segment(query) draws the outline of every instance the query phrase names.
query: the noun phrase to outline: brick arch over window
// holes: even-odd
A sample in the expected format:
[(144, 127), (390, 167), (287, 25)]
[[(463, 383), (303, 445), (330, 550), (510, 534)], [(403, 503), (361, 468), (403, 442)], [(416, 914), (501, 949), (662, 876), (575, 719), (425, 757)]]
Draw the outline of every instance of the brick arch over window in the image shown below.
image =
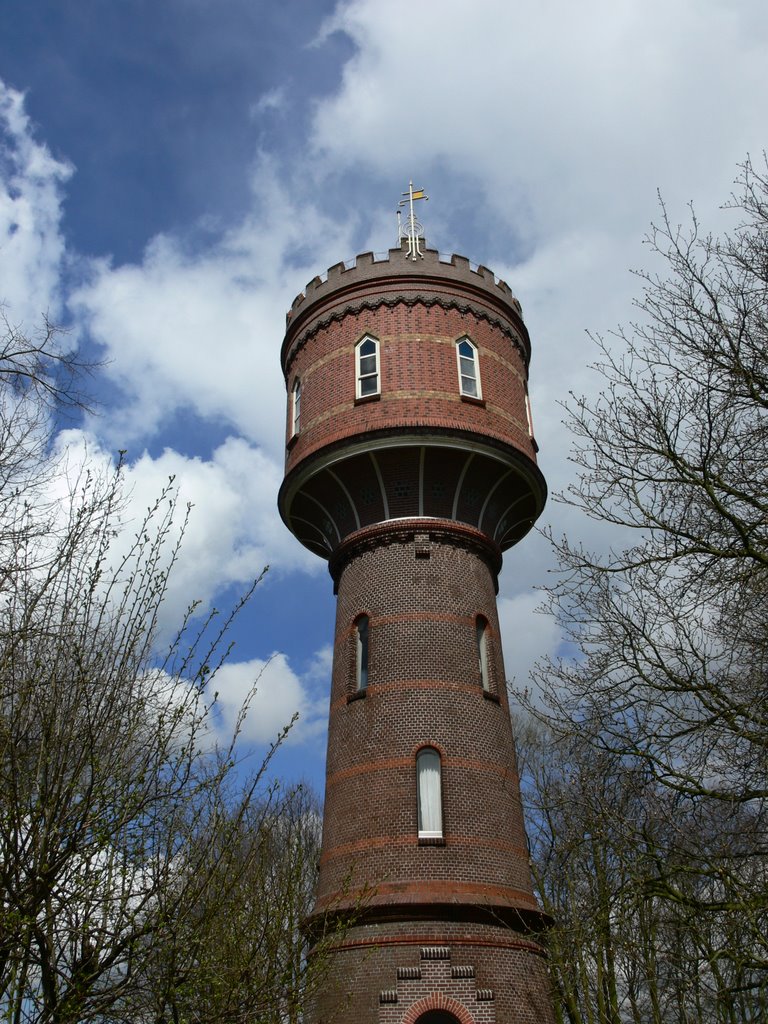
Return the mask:
[(419, 1019), (425, 1014), (431, 1011), (442, 1011), (453, 1016), (461, 1024), (475, 1024), (474, 1018), (463, 1004), (441, 993), (437, 992), (420, 999), (411, 1005), (401, 1019), (401, 1024), (418, 1024)]

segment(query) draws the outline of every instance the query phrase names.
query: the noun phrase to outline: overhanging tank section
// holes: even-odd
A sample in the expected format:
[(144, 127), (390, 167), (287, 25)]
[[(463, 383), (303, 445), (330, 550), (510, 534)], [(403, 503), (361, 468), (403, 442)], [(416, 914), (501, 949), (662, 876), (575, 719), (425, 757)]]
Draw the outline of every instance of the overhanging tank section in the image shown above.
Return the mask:
[[(414, 518), (458, 522), (479, 531), (499, 553), (513, 545), (529, 531), (546, 502), (546, 484), (538, 469), (527, 392), (530, 344), (519, 304), (508, 285), (483, 266), (474, 266), (463, 256), (445, 257), (429, 248), (417, 263), (406, 257), (405, 247), (390, 250), (384, 260), (366, 252), (351, 265), (340, 263), (330, 268), (325, 278), (315, 277), (291, 305), (281, 357), (289, 398), (286, 475), (278, 498), (284, 523), (307, 548), (328, 559), (356, 532), (393, 520)], [(474, 356), (476, 372), (475, 394), (464, 394), (460, 345)], [(361, 351), (375, 351), (377, 381), (361, 386)]]

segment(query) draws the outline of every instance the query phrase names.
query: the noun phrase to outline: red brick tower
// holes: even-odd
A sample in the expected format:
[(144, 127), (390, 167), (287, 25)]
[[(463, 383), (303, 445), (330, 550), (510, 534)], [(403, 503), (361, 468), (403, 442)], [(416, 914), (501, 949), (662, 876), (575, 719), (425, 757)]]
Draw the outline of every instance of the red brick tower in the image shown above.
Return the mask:
[(402, 246), (379, 260), (369, 252), (314, 279), (292, 304), (281, 358), (289, 397), (287, 467), (278, 502), (283, 520), (302, 543), (328, 560), (338, 599), (330, 712), (324, 829), (316, 914), (353, 907), (361, 888), (371, 887), (360, 916), (334, 952), (333, 979), (306, 1016), (314, 1024), (508, 1024), (552, 1021), (546, 963), (532, 933), (544, 923), (532, 893), (496, 608), (497, 578), (504, 550), (523, 538), (542, 510), (547, 489), (536, 462), (526, 387), (530, 346), (519, 303), (490, 270), (430, 250), (414, 261)]

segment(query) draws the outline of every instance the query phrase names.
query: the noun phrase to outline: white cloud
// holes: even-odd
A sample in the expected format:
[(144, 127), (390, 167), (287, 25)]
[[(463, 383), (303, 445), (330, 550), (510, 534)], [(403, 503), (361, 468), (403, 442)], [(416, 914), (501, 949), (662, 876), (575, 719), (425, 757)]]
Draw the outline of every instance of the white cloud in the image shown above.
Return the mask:
[[(681, 220), (688, 197), (708, 216), (726, 196), (738, 160), (764, 143), (764, 56), (768, 39), (768, 8), (756, 0), (730, 6), (716, 0), (586, 1), (577, 5), (565, 0), (484, 0), (472, 8), (463, 0), (428, 0), (417, 6), (403, 1), (352, 0), (341, 5), (323, 31), (344, 30), (358, 49), (343, 68), (340, 89), (317, 103), (308, 151), (288, 171), (262, 156), (254, 168), (253, 203), (239, 227), (196, 249), (179, 237), (157, 236), (136, 266), (99, 261), (71, 307), (105, 352), (108, 373), (125, 395), (92, 426), (99, 434), (92, 453), (147, 443), (180, 408), (238, 431), (205, 460), (172, 451), (137, 458), (127, 472), (135, 518), (172, 474), (195, 508), (170, 602), (174, 614), (194, 596), (209, 604), (218, 588), (251, 578), (266, 561), (286, 569), (323, 566), (297, 546), (278, 519), (273, 503), (281, 474), (286, 395), (277, 359), (287, 306), (311, 276), (352, 253), (353, 218), (340, 224), (322, 213), (328, 182), (350, 182), (403, 187), (410, 175), (437, 192), (425, 213), (426, 224), (451, 224), (452, 208), (463, 210), (473, 252), (508, 281), (522, 300), (533, 343), (532, 400), (542, 467), (553, 491), (567, 485), (570, 471), (558, 400), (595, 386), (586, 366), (593, 358), (583, 328), (605, 330), (632, 317), (630, 298), (638, 289), (626, 268), (644, 263), (640, 242), (656, 209), (655, 188), (660, 187)], [(71, 170), (35, 141), (18, 92), (1, 91), (0, 116), (11, 147), (3, 153), (0, 212), (0, 269), (14, 318), (35, 321), (44, 308), (56, 311), (62, 258), (61, 189)], [(532, 581), (542, 582), (551, 556), (542, 539), (531, 536), (506, 558), (499, 609), (507, 638), (507, 671), (523, 681), (532, 658), (558, 644), (552, 621), (533, 613)], [(278, 706), (270, 729), (311, 682), (312, 669), (299, 680), (285, 661), (276, 661)], [(502, 224), (518, 244), (500, 253), (471, 230), (481, 221)], [(253, 111), (279, 111), (286, 96), (278, 86), (255, 100)], [(229, 685), (238, 693), (261, 661), (235, 670)], [(570, 515), (550, 504), (545, 514), (560, 532)], [(384, 229), (384, 219), (372, 201), (369, 220)], [(382, 236), (371, 229), (372, 248), (382, 249)], [(440, 248), (456, 248), (447, 235)]]
[[(758, 0), (727, 6), (715, 0), (629, 0), (620, 4), (605, 0), (574, 4), (567, 0), (486, 0), (472, 7), (461, 0), (442, 0), (414, 6), (402, 0), (382, 5), (372, 0), (343, 3), (323, 31), (346, 31), (358, 49), (345, 66), (341, 88), (318, 105), (312, 140), (318, 159), (335, 168), (366, 168), (379, 179), (411, 175), (443, 196), (423, 211), (428, 239), (444, 250), (456, 245), (429, 228), (447, 220), (446, 207), (467, 210), (463, 233), (471, 234), (474, 220), (504, 224), (517, 241), (516, 252), (497, 254), (476, 240), (477, 251), (466, 254), (489, 264), (520, 296), (533, 343), (532, 392), (543, 461), (555, 458), (552, 482), (559, 489), (568, 474), (563, 457), (566, 447), (557, 404), (569, 391), (595, 386), (585, 368), (594, 358), (583, 329), (605, 330), (633, 316), (631, 301), (639, 286), (627, 270), (648, 261), (641, 242), (658, 210), (656, 192), (660, 187), (676, 219), (686, 220), (685, 203), (692, 198), (709, 221), (727, 196), (738, 162), (764, 145), (764, 73), (768, 36), (768, 8)], [(463, 229), (457, 218), (451, 232)]]
[(201, 598), (207, 605), (218, 589), (231, 583), (246, 584), (260, 573), (266, 564), (273, 565), (277, 571), (314, 568), (318, 561), (295, 542), (280, 520), (276, 507), (277, 491), (282, 478), (282, 470), (261, 451), (239, 438), (231, 437), (215, 450), (210, 460), (186, 457), (169, 449), (155, 459), (145, 453), (127, 469), (126, 485), (133, 508), (142, 509), (158, 494), (169, 478), (173, 477), (181, 503), (191, 502), (192, 508), (182, 548), (182, 556), (174, 574), (172, 595)]
[(189, 251), (177, 237), (157, 236), (149, 243), (142, 264), (113, 267), (107, 260), (94, 264), (92, 280), (74, 295), (70, 304), (107, 356), (105, 372), (119, 383), (126, 400), (110, 411), (98, 428), (120, 447), (154, 435), (168, 416), (181, 409), (227, 424), (277, 458), (283, 454), (286, 398), (279, 358), (287, 308), (309, 279), (348, 248), (347, 228), (328, 221), (312, 203), (303, 204), (281, 183), (269, 161), (261, 161), (254, 180), (254, 209), (240, 225), (198, 252)]
[[(461, 0), (443, 0), (417, 5), (395, 0), (383, 7), (374, 0), (354, 0), (341, 6), (331, 26), (349, 34), (359, 49), (344, 69), (342, 88), (319, 105), (312, 142), (334, 165), (361, 162), (386, 171), (408, 162), (418, 167), (444, 160), (452, 174), (471, 175), (494, 210), (537, 240), (597, 219), (640, 224), (656, 187), (681, 186), (692, 196), (718, 176), (728, 182), (734, 155), (762, 142), (763, 71), (768, 15), (758, 0), (728, 8), (715, 0), (686, 0), (672, 5), (660, 0), (631, 0), (621, 4), (597, 0), (576, 5), (566, 0), (485, 1), (473, 9)], [(647, 197), (638, 211), (637, 195)]]
[(4, 304), (10, 322), (29, 331), (36, 329), (47, 314), (55, 322), (61, 311), (60, 274), (65, 248), (61, 231), (62, 187), (73, 171), (70, 166), (54, 158), (46, 146), (36, 141), (32, 125), (24, 110), (24, 95), (0, 82), (0, 302)]
[[(233, 584), (245, 589), (269, 564), (276, 573), (298, 570), (320, 571), (323, 564), (298, 544), (280, 521), (276, 508), (276, 493), (282, 476), (279, 467), (256, 448), (239, 438), (229, 437), (206, 461), (167, 450), (155, 459), (145, 453), (124, 469), (124, 503), (121, 518), (124, 527), (113, 548), (113, 560), (124, 553), (147, 513), (170, 483), (171, 493), (177, 495), (177, 513), (165, 547), (170, 552), (181, 532), (187, 503), (192, 506), (178, 558), (171, 576), (161, 618), (162, 630), (175, 630), (190, 604), (199, 600), (204, 611), (212, 605), (216, 594)], [(94, 438), (76, 429), (60, 433), (56, 446), (66, 461), (68, 472), (53, 479), (50, 492), (61, 498), (71, 492), (73, 481), (81, 478), (84, 465), (103, 477), (113, 470), (112, 456)]]
[[(161, 642), (176, 633), (191, 602), (200, 600), (202, 616), (212, 606), (216, 593), (234, 583), (246, 588), (268, 562), (277, 563), (277, 571), (321, 568), (321, 563), (297, 544), (278, 520), (274, 508), (274, 495), (280, 475), (278, 468), (242, 439), (230, 438), (206, 461), (167, 451), (155, 460), (146, 454), (124, 470), (123, 497), (116, 505), (112, 525), (117, 528), (104, 569), (107, 581), (128, 556), (128, 570), (119, 578), (128, 579), (135, 561), (129, 554), (136, 536), (156, 537), (169, 503), (165, 497), (155, 515), (147, 517), (166, 487), (170, 496), (177, 495), (177, 512), (165, 538), (159, 560), (149, 545), (136, 567), (145, 579), (166, 567), (181, 535), (187, 501), (193, 505), (157, 622)], [(235, 730), (243, 707), (248, 709), (239, 731), (245, 743), (269, 744), (298, 715), (286, 742), (306, 742), (324, 733), (332, 652), (325, 646), (309, 657), (306, 672), (298, 676), (282, 652), (238, 662), (229, 659), (218, 669), (210, 689), (218, 692), (210, 736), (227, 745)], [(115, 470), (113, 459), (92, 437), (77, 429), (58, 434), (52, 458), (57, 470), (43, 482), (37, 501), (46, 514), (59, 507), (58, 526), (74, 535), (73, 521), (84, 521), (71, 513), (92, 497), (105, 494)], [(157, 679), (159, 700), (194, 704), (194, 698), (183, 682), (163, 675)], [(96, 556), (87, 533), (81, 536), (81, 550), (86, 557)], [(40, 543), (60, 538), (55, 521)], [(93, 519), (94, 538), (102, 523), (98, 514)], [(269, 575), (261, 586), (269, 587)]]
[[(474, 238), (469, 256), (489, 264), (519, 295), (532, 340), (531, 395), (542, 469), (552, 492), (566, 489), (573, 476), (561, 405), (570, 392), (593, 394), (600, 383), (588, 367), (597, 357), (584, 329), (604, 332), (638, 317), (631, 303), (641, 287), (628, 268), (648, 266), (651, 255), (641, 244), (651, 221), (658, 216), (657, 189), (661, 190), (675, 220), (687, 221), (686, 202), (692, 199), (705, 222), (719, 230), (718, 207), (727, 197), (740, 160), (764, 147), (765, 54), (768, 47), (768, 8), (757, 0), (729, 6), (716, 0), (629, 0), (618, 5), (610, 0), (515, 0), (486, 0), (472, 7), (461, 0), (437, 0), (415, 6), (405, 1), (354, 0), (341, 4), (322, 32), (343, 31), (355, 42), (356, 54), (344, 67), (341, 88), (318, 104), (311, 141), (319, 162), (339, 173), (371, 174), (377, 181), (415, 179), (433, 195), (423, 214), (428, 242), (455, 251), (458, 237)], [(545, 584), (554, 556), (542, 538), (534, 534), (506, 555), (499, 606), (506, 640), (506, 669), (524, 686), (534, 658), (556, 649), (559, 639), (554, 621), (533, 611), (540, 601), (530, 587)], [(603, 528), (550, 499), (541, 521), (598, 549), (606, 544)], [(483, 224), (506, 226), (485, 243), (476, 230)], [(499, 239), (516, 242), (498, 254)]]
[(503, 642), (505, 666), (508, 678), (513, 681), (517, 688), (529, 687), (529, 674), (536, 661), (546, 655), (555, 656), (560, 642), (559, 628), (552, 616), (540, 610), (541, 596), (530, 592), (509, 597), (500, 597), (498, 603), (499, 622)]
[(303, 742), (323, 734), (326, 724), (327, 702), (313, 699), (310, 688), (291, 668), (285, 655), (276, 652), (270, 658), (226, 663), (218, 672), (213, 681), (213, 688), (218, 694), (217, 706), (222, 719), (219, 730), (227, 737), (237, 726), (241, 707), (247, 706), (246, 714), (240, 725), (240, 736), (245, 742), (263, 744), (273, 742), (297, 713), (298, 718), (288, 734), (287, 743)]
[(267, 111), (272, 111), (279, 112), (284, 110), (287, 104), (286, 90), (282, 85), (269, 90), (262, 94), (254, 104), (250, 107), (250, 115), (254, 120)]

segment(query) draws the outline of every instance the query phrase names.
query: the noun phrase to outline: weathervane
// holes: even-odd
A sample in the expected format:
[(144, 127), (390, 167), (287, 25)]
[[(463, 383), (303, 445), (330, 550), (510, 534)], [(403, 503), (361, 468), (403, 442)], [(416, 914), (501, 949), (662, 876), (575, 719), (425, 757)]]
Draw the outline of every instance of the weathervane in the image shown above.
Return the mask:
[(398, 203), (399, 207), (408, 205), (409, 211), (404, 228), (401, 222), (401, 212), (398, 207), (397, 213), (399, 241), (406, 237), (408, 241), (408, 248), (406, 254), (406, 258), (410, 257), (414, 262), (419, 257), (423, 259), (424, 255), (419, 246), (419, 239), (423, 237), (423, 227), (417, 219), (414, 213), (414, 201), (420, 199), (429, 200), (423, 189), (414, 189), (412, 181), (409, 181), (409, 191), (401, 194), (405, 197)]

